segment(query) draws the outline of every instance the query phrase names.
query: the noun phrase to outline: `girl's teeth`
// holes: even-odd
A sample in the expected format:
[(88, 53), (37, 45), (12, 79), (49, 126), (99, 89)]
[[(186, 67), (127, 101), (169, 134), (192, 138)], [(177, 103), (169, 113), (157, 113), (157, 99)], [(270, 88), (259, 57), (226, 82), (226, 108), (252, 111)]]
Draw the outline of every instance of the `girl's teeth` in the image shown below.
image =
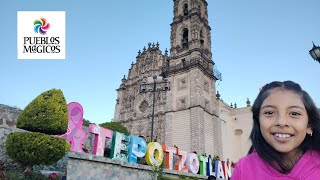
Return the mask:
[(288, 138), (292, 136), (288, 134), (284, 134), (276, 133), (275, 136), (277, 137), (284, 138)]

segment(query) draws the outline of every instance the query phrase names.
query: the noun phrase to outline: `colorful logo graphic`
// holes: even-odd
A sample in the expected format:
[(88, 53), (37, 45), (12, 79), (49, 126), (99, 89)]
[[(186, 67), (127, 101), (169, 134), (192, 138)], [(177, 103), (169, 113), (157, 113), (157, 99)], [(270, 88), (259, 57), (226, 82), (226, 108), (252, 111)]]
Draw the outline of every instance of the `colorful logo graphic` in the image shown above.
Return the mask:
[(45, 18), (40, 18), (40, 20), (35, 20), (34, 23), (34, 32), (37, 33), (41, 33), (39, 34), (45, 35), (48, 30), (49, 30), (50, 26), (50, 25)]

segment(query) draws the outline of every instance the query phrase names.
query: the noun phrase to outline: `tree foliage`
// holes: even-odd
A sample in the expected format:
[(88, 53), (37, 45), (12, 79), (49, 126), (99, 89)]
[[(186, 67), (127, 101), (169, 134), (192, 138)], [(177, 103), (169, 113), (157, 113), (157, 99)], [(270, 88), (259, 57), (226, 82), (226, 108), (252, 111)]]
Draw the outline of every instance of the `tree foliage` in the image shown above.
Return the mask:
[(52, 89), (41, 94), (37, 97), (30, 103), (27, 106), (19, 115), (17, 121), (17, 127), (23, 129), (30, 131), (36, 132), (40, 132), (48, 134), (63, 134), (67, 131), (68, 121), (68, 115), (67, 104), (63, 94), (61, 90)]
[(100, 126), (108, 129), (116, 131), (121, 133), (128, 134), (129, 134), (129, 132), (126, 127), (124, 127), (121, 123), (117, 122), (106, 122), (101, 124), (100, 125)]
[(91, 122), (88, 120), (84, 118), (83, 119), (83, 126), (84, 126), (88, 127)]
[(69, 143), (64, 139), (57, 137), (51, 135), (63, 134), (67, 131), (68, 119), (68, 113), (66, 101), (61, 90), (52, 89), (41, 94), (34, 99), (20, 114), (17, 120), (17, 127), (34, 132), (25, 132), (23, 133), (19, 132), (11, 133), (6, 140), (6, 152), (10, 158), (29, 166), (42, 164), (44, 165), (53, 164), (64, 156), (66, 152), (68, 152), (70, 147)]
[(57, 137), (37, 132), (15, 132), (8, 135), (6, 142), (6, 151), (9, 157), (25, 165), (40, 165), (38, 164), (48, 165), (52, 164), (56, 162), (63, 157), (68, 150), (69, 150), (70, 146), (64, 139)]

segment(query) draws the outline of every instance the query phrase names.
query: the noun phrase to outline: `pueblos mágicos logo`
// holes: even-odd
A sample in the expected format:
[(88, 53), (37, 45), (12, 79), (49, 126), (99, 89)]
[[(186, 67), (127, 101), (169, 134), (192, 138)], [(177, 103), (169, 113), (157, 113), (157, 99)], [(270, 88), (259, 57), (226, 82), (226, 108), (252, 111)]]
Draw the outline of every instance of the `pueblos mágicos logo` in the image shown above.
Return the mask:
[(65, 11), (19, 11), (17, 14), (17, 39), (18, 59), (65, 59)]
[(35, 33), (39, 33), (43, 35), (45, 35), (47, 30), (49, 30), (50, 26), (50, 25), (45, 18), (40, 18), (40, 20), (35, 20), (34, 23), (34, 31)]
[(38, 19), (33, 22), (34, 28), (34, 32), (43, 35), (43, 36), (39, 37), (23, 37), (24, 41), (23, 53), (60, 53), (60, 37), (45, 37), (44, 35), (46, 35), (48, 30), (50, 29), (50, 23), (47, 22), (46, 18), (41, 17), (39, 21)]

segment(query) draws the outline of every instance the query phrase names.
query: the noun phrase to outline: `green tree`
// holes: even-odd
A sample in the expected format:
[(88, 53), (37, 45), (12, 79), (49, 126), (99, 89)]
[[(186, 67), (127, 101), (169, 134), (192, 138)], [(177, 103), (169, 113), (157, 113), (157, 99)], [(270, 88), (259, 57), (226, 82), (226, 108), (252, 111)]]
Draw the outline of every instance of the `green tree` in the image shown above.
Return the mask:
[(17, 121), (17, 127), (23, 129), (34, 132), (40, 132), (48, 134), (62, 134), (66, 132), (68, 125), (68, 111), (66, 101), (63, 94), (61, 90), (52, 89), (43, 93), (38, 96), (29, 104), (27, 106), (19, 115)]
[(117, 122), (106, 122), (99, 125), (99, 126), (115, 131), (126, 134), (129, 134), (129, 132), (126, 127), (124, 127), (121, 123)]
[(84, 118), (83, 119), (83, 126), (84, 126), (88, 127), (91, 122), (88, 120)]
[(52, 89), (41, 94), (32, 101), (19, 115), (17, 122), (17, 127), (27, 130), (32, 132), (15, 132), (10, 134), (7, 139), (5, 149), (6, 147), (6, 152), (10, 158), (15, 160), (27, 166), (24, 174), (32, 174), (32, 165), (49, 165), (54, 163), (61, 159), (70, 148), (70, 145), (64, 139), (51, 135), (64, 134), (67, 130), (68, 118), (67, 103), (61, 90)]
[(64, 156), (66, 151), (68, 151), (70, 147), (66, 142), (65, 139), (52, 136), (43, 133), (35, 132), (30, 133), (20, 132), (15, 132), (8, 135), (6, 143), (6, 148), (10, 150), (7, 153), (9, 157), (15, 157), (19, 162), (23, 164), (30, 165), (39, 164), (48, 165), (52, 164), (56, 162)]

